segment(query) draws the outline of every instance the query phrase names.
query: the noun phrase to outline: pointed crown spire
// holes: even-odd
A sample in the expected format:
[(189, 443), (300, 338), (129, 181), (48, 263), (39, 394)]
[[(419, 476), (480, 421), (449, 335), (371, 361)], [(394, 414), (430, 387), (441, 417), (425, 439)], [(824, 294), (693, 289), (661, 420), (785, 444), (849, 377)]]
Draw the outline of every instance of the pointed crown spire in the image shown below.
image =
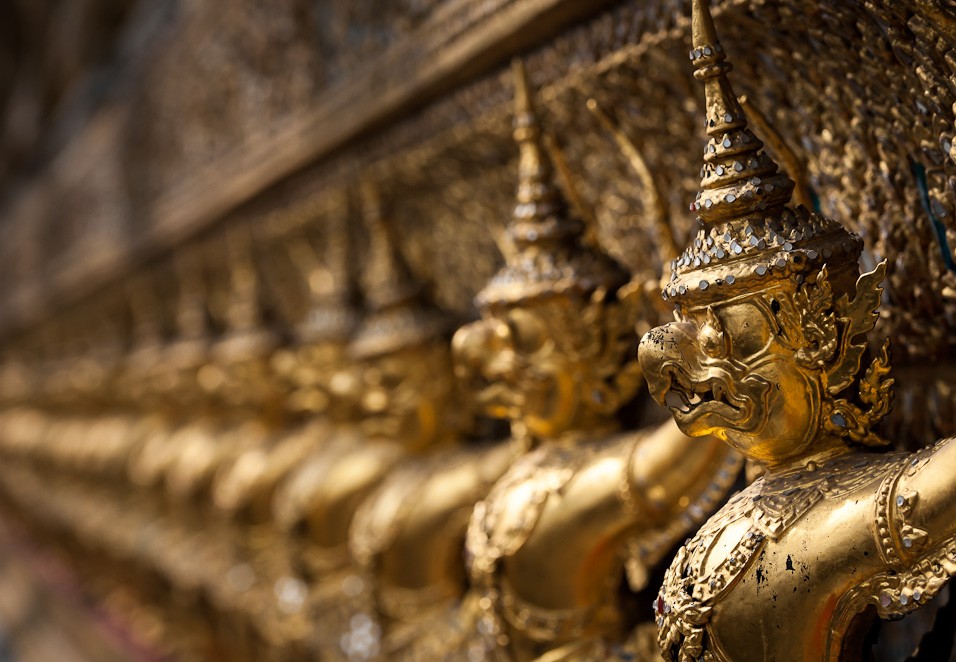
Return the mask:
[(177, 332), (181, 340), (195, 340), (207, 338), (208, 328), (204, 297), (203, 277), (200, 254), (196, 249), (188, 249), (177, 252), (174, 258), (174, 266), (175, 274), (178, 285), (178, 303), (175, 315)]
[(197, 366), (206, 361), (211, 340), (207, 314), (201, 252), (194, 245), (176, 253), (172, 267), (176, 281), (177, 301), (174, 313), (175, 319), (176, 335), (166, 349), (165, 362), (168, 368), (179, 370)]
[(477, 296), (478, 306), (496, 306), (571, 291), (591, 292), (602, 286), (614, 290), (627, 280), (624, 270), (604, 253), (585, 243), (586, 228), (583, 222), (571, 213), (569, 204), (556, 182), (554, 167), (543, 142), (542, 132), (527, 79), (524, 63), (516, 58), (512, 66), (515, 89), (515, 108), (513, 137), (519, 148), (519, 166), (515, 208), (505, 233), (515, 250), (507, 252), (505, 265)]
[(701, 185), (696, 206), (700, 218), (705, 224), (731, 220), (759, 212), (767, 213), (790, 202), (794, 184), (788, 177), (778, 172), (779, 167), (763, 149), (763, 144), (750, 130), (747, 119), (727, 76), (732, 67), (717, 37), (707, 0), (694, 0), (692, 21), (693, 41), (692, 60), (696, 68), (694, 76), (705, 84), (706, 132), (710, 136), (705, 149)]
[(214, 345), (212, 352), (215, 359), (227, 363), (265, 356), (279, 344), (278, 336), (264, 324), (260, 300), (260, 282), (253, 253), (251, 230), (242, 226), (226, 236), (229, 278), (228, 283), (229, 297), (224, 314), (226, 325), (225, 336)]
[(555, 241), (583, 232), (582, 223), (569, 215), (567, 201), (556, 183), (553, 164), (544, 146), (541, 129), (531, 92), (528, 85), (526, 68), (521, 60), (515, 59), (512, 66), (515, 85), (515, 112), (513, 120), (513, 137), (519, 148), (519, 176), (513, 220), (510, 232), (515, 243), (520, 247), (541, 242)]
[(300, 342), (314, 343), (344, 341), (348, 338), (355, 324), (355, 312), (353, 306), (353, 293), (349, 265), (350, 244), (348, 226), (349, 207), (347, 195), (343, 190), (330, 213), (325, 217), (322, 235), (324, 242), (322, 260), (317, 254), (308, 236), (301, 235), (288, 245), (290, 255), (306, 282), (307, 295), (306, 308), (301, 321), (296, 325), (295, 334)]
[(138, 274), (131, 279), (126, 288), (131, 321), (131, 353), (135, 353), (141, 350), (156, 348), (162, 344), (163, 336), (159, 299), (147, 274)]
[(671, 265), (671, 279), (664, 289), (665, 299), (680, 299), (689, 296), (707, 300), (726, 297), (730, 288), (741, 290), (754, 287), (752, 279), (778, 275), (802, 281), (806, 273), (819, 271), (824, 261), (837, 256), (844, 256), (830, 270), (855, 268), (863, 245), (860, 239), (834, 220), (811, 213), (804, 207), (789, 207), (795, 182), (779, 171), (777, 163), (763, 150), (763, 144), (750, 130), (747, 119), (727, 76), (731, 66), (717, 36), (707, 0), (693, 0), (691, 60), (696, 68), (694, 76), (705, 85), (705, 128), (708, 138), (704, 154), (700, 190), (690, 210), (697, 212), (700, 228), (695, 239)]
[(228, 267), (231, 298), (225, 314), (227, 324), (231, 332), (247, 332), (260, 326), (259, 281), (252, 255), (252, 241), (248, 228), (239, 228), (226, 237), (227, 251), (231, 259)]
[(369, 239), (368, 254), (362, 280), (364, 298), (372, 310), (379, 311), (395, 306), (399, 306), (416, 297), (419, 287), (412, 279), (408, 269), (395, 244), (390, 225), (384, 215), (380, 196), (377, 186), (370, 181), (364, 181), (361, 186), (361, 207)]
[(398, 250), (383, 211), (377, 187), (370, 181), (365, 181), (361, 188), (362, 211), (369, 238), (368, 253), (361, 280), (363, 295), (369, 310), (349, 348), (354, 357), (361, 359), (388, 353), (427, 341), (443, 331), (446, 326), (437, 312), (425, 305), (420, 296), (421, 288), (412, 278), (407, 266)]

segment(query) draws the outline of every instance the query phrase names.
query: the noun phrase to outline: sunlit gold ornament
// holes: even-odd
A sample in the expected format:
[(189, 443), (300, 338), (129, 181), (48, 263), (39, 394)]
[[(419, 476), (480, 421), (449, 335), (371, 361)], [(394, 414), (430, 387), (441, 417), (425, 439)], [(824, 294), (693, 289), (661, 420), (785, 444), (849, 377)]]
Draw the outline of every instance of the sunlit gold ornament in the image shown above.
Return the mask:
[[(587, 241), (585, 224), (572, 215), (555, 181), (521, 63), (516, 63), (515, 137), (520, 149), (517, 205), (503, 242), (506, 264), (476, 298), (483, 318), (461, 329), (455, 336), (456, 371), (463, 385), (487, 413), (511, 420), (514, 440), (500, 451), (501, 459), (514, 458), (512, 465), (474, 512), (468, 532), (467, 550), (473, 587), (459, 607), (419, 637), (405, 652), (409, 659), (475, 658), (482, 659), (597, 659), (622, 654), (630, 621), (617, 597), (628, 563), (636, 589), (644, 587), (648, 570), (694, 519), (681, 511), (691, 503), (700, 518), (732, 480), (740, 460), (728, 461), (722, 485), (711, 485), (711, 469), (729, 454), (715, 441), (709, 450), (695, 444), (694, 452), (684, 453), (691, 442), (670, 425), (651, 433), (617, 434), (616, 411), (634, 396), (642, 382), (636, 360), (627, 358), (637, 339), (632, 328), (644, 304), (643, 289), (601, 250)], [(628, 539), (642, 532), (643, 556), (626, 560)], [(684, 514), (680, 531), (665, 528)], [(675, 471), (654, 476), (662, 464)]]
[(861, 241), (837, 222), (788, 205), (793, 187), (752, 134), (725, 74), (730, 68), (716, 34), (706, 0), (694, 0), (692, 59), (705, 88), (707, 141), (700, 193), (695, 204), (702, 227), (675, 265), (664, 295), (677, 304), (679, 320), (649, 332), (641, 341), (640, 358), (653, 396), (669, 406), (681, 430), (694, 437), (714, 433), (767, 471), (723, 508), (684, 545), (669, 569), (655, 606), (661, 649), (668, 660), (736, 660), (745, 659), (808, 660), (858, 658), (862, 634), (875, 616), (894, 619), (920, 607), (943, 587), (956, 568), (953, 516), (956, 500), (952, 485), (954, 445), (945, 440), (914, 454), (865, 452), (865, 447), (885, 444), (872, 428), (888, 411), (891, 397), (887, 346), (873, 351), (866, 338), (876, 321), (886, 263), (857, 279)]

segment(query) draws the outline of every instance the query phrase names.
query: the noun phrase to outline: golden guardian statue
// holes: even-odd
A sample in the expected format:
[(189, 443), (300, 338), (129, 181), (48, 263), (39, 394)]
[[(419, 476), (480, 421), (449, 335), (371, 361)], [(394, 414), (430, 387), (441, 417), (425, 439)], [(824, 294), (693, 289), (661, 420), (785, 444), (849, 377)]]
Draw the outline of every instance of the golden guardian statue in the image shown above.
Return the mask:
[(648, 332), (641, 341), (640, 358), (652, 395), (670, 408), (679, 427), (690, 436), (715, 435), (767, 470), (764, 476), (736, 495), (684, 545), (669, 568), (655, 606), (661, 651), (668, 660), (820, 660), (857, 658), (861, 637), (875, 618), (900, 618), (935, 596), (956, 570), (954, 445), (945, 440), (914, 454), (872, 452), (887, 443), (874, 432), (874, 426), (888, 411), (891, 399), (888, 347), (871, 347), (867, 338), (877, 319), (885, 263), (859, 277), (860, 239), (835, 221), (790, 204), (794, 183), (779, 171), (751, 130), (726, 75), (731, 68), (717, 37), (706, 0), (694, 0), (692, 59), (706, 92), (706, 144), (700, 192), (694, 205), (701, 223), (695, 238), (675, 263), (663, 296), (675, 304), (678, 320)]
[(347, 348), (349, 363), (329, 377), (345, 402), (352, 397), (351, 420), (337, 421), (331, 434), (278, 487), (273, 505), (277, 522), (285, 533), (299, 577), (310, 586), (305, 610), (311, 621), (310, 649), (324, 659), (348, 659), (372, 656), (379, 644), (379, 626), (360, 611), (369, 590), (362, 568), (354, 563), (349, 552), (349, 533), (357, 510), (402, 459), (453, 442), (456, 436), (460, 409), (453, 405), (454, 387), (448, 343), (440, 339), (445, 324), (437, 312), (425, 306), (397, 249), (375, 188), (371, 184), (362, 187), (362, 206), (369, 237), (362, 287), (369, 310)]
[(517, 203), (504, 240), (506, 263), (477, 297), (482, 319), (460, 330), (455, 339), (458, 374), (488, 413), (511, 420), (513, 435), (527, 448), (473, 512), (468, 532), (467, 551), (478, 618), (466, 653), (498, 660), (630, 659), (638, 642), (626, 643), (632, 626), (639, 620), (632, 597), (648, 583), (649, 574), (675, 543), (684, 537), (725, 495), (741, 465), (741, 458), (714, 439), (700, 444), (681, 434), (671, 422), (638, 432), (621, 432), (617, 415), (643, 385), (635, 354), (635, 322), (657, 312), (646, 308), (645, 289), (587, 237), (585, 224), (573, 214), (556, 182), (521, 64), (515, 63), (516, 105), (513, 134), (520, 149)]
[(354, 398), (348, 387), (335, 389), (335, 378), (346, 364), (346, 349), (355, 318), (348, 268), (347, 201), (341, 200), (325, 219), (322, 255), (316, 248), (314, 238), (301, 227), (278, 240), (276, 255), (296, 267), (287, 274), (300, 283), (304, 301), (292, 301), (289, 292), (297, 290), (289, 278), (274, 278), (275, 297), (284, 301), (293, 335), (292, 342), (272, 355), (271, 368), (284, 385), (283, 418), (287, 424), (241, 447), (235, 457), (218, 471), (211, 495), (235, 542), (237, 560), (255, 576), (256, 582), (243, 592), (239, 601), (269, 653), (291, 657), (305, 655), (311, 627), (307, 619), (306, 598), (307, 586), (295, 570), (287, 548), (279, 543), (285, 538), (273, 515), (273, 503), (280, 486), (301, 464), (314, 455), (333, 434), (336, 422), (347, 421), (355, 413)]

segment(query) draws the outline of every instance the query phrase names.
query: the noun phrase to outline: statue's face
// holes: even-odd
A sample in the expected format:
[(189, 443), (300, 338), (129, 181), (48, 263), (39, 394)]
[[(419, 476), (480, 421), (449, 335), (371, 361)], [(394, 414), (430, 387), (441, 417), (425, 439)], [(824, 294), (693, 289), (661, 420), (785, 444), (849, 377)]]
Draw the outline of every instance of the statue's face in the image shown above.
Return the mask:
[(277, 386), (268, 355), (245, 358), (231, 363), (224, 366), (229, 384), (234, 384), (239, 392), (234, 389), (225, 389), (226, 402), (238, 404), (249, 404), (266, 402), (276, 397)]
[(464, 388), (471, 393), (482, 410), (490, 416), (522, 422), (531, 434), (541, 437), (552, 437), (566, 431), (573, 423), (578, 407), (578, 369), (556, 343), (543, 321), (530, 311), (513, 309), (498, 316), (468, 325), (457, 333), (454, 342), (456, 374)]
[(361, 378), (362, 385), (361, 406), (364, 417), (362, 421), (363, 429), (369, 436), (379, 436), (400, 441), (412, 449), (424, 448), (446, 433), (452, 389), (451, 369), (447, 344), (437, 342), (405, 348), (373, 359), (363, 368)]
[(334, 413), (337, 420), (354, 419), (353, 415), (339, 416), (347, 411), (354, 413), (354, 404), (357, 399), (354, 388), (337, 388), (351, 371), (345, 370), (346, 342), (336, 340), (324, 340), (320, 342), (304, 343), (296, 347), (283, 349), (274, 353), (271, 360), (273, 372), (277, 375), (288, 393), (286, 404), (290, 410), (301, 414)]
[(786, 337), (794, 338), (792, 329), (785, 335), (783, 326), (798, 318), (790, 303), (793, 293), (778, 289), (718, 304), (685, 310), (681, 320), (653, 329), (641, 341), (639, 356), (652, 396), (670, 409), (680, 429), (689, 436), (715, 435), (727, 441), (744, 455), (761, 462), (778, 463), (797, 457), (809, 447), (818, 428), (821, 394), (818, 375), (797, 363), (793, 346)]

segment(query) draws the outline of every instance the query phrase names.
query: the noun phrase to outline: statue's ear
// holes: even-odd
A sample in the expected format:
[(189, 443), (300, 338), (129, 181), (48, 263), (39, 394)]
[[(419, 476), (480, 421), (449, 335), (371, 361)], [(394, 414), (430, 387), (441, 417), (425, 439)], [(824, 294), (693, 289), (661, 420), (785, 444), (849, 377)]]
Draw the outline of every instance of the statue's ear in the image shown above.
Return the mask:
[(826, 370), (838, 348), (839, 335), (833, 310), (834, 301), (827, 268), (825, 264), (813, 281), (801, 285), (796, 292), (793, 302), (800, 319), (798, 327), (803, 337), (802, 346), (796, 353), (797, 361), (805, 367), (818, 370)]
[(855, 442), (871, 446), (881, 446), (889, 443), (872, 430), (889, 412), (893, 397), (893, 379), (889, 376), (890, 370), (889, 341), (888, 340), (874, 358), (860, 380), (856, 399), (858, 403), (849, 398), (843, 398), (827, 401), (824, 425), (829, 431)]
[(873, 271), (861, 275), (857, 282), (855, 295), (852, 302), (846, 294), (836, 303), (835, 312), (843, 331), (837, 356), (827, 374), (827, 389), (832, 394), (838, 393), (852, 384), (860, 371), (862, 358), (868, 345), (867, 334), (873, 330), (878, 319), (878, 311), (883, 290), (880, 284), (885, 279), (887, 263), (884, 259)]

